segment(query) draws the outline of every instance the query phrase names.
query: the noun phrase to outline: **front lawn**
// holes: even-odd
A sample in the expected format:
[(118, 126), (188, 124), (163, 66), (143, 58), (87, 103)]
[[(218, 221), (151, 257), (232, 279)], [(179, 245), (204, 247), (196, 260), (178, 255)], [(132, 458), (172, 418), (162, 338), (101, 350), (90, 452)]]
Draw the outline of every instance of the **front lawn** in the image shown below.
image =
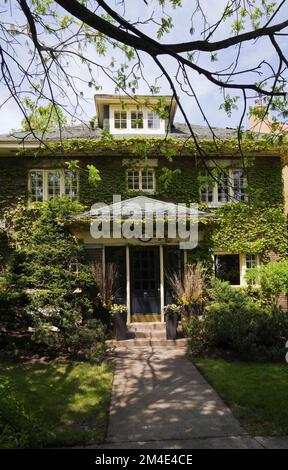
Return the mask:
[[(3, 436), (3, 420), (6, 425), (6, 430), (12, 426), (14, 430), (19, 420), (9, 414), (14, 415), (13, 404), (16, 400), (23, 405), (24, 414), (36, 424), (35, 429), (43, 433), (40, 445), (46, 446), (64, 446), (84, 444), (91, 442), (102, 442), (105, 436), (108, 410), (112, 380), (112, 371), (110, 366), (104, 364), (99, 366), (86, 363), (69, 363), (23, 364), (0, 364), (0, 379), (8, 382), (11, 389), (11, 399), (1, 395), (7, 394), (5, 387), (0, 387), (0, 401), (2, 405), (7, 400), (7, 408), (11, 408), (11, 413), (6, 410), (3, 418), (2, 412), (0, 427), (0, 439), (3, 446), (15, 446), (11, 444), (6, 445)], [(19, 429), (12, 432), (15, 436), (19, 430), (21, 444), (21, 435), (24, 431), (18, 425)], [(35, 445), (39, 445), (37, 438), (37, 431), (35, 431)], [(30, 438), (30, 447), (34, 447), (32, 433), (32, 443)]]
[(213, 387), (230, 407), (235, 417), (237, 417), (249, 433), (253, 435), (288, 435), (288, 364), (285, 363), (283, 357), (283, 363), (259, 363), (229, 362), (224, 360), (205, 358), (196, 358), (192, 360)]

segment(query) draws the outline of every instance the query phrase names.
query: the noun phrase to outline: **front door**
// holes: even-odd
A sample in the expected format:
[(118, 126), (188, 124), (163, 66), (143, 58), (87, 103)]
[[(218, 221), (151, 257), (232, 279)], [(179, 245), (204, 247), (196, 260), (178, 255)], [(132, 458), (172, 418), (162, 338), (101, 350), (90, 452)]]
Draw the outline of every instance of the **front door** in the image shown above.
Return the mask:
[(132, 320), (144, 320), (160, 319), (160, 268), (159, 247), (130, 247), (130, 262), (131, 284), (131, 308)]

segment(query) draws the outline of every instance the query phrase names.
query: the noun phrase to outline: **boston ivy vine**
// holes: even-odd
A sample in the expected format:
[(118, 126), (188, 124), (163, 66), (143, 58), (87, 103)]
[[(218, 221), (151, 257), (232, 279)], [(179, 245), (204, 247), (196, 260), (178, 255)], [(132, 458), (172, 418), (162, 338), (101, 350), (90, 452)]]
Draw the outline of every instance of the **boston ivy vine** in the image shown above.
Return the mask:
[[(199, 202), (199, 192), (201, 185), (200, 172), (204, 165), (198, 156), (194, 143), (189, 140), (176, 139), (169, 136), (164, 139), (149, 137), (134, 137), (122, 139), (114, 139), (109, 133), (104, 131), (98, 140), (74, 139), (63, 142), (49, 142), (50, 152), (43, 148), (37, 150), (36, 164), (29, 149), (22, 150), (17, 158), (2, 158), (2, 171), (0, 177), (0, 197), (2, 205), (8, 207), (18, 195), (26, 195), (27, 189), (28, 169), (42, 165), (46, 168), (61, 160), (71, 168), (75, 166), (80, 169), (79, 199), (88, 208), (96, 202), (111, 203), (113, 194), (121, 194), (122, 200), (142, 193), (128, 192), (126, 182), (126, 167), (123, 163), (123, 159), (140, 160), (142, 166), (150, 158), (158, 158), (158, 165), (156, 170), (157, 187), (154, 197), (175, 202), (188, 203)], [(283, 208), (283, 187), (281, 167), (288, 153), (288, 142), (273, 141), (269, 136), (255, 141), (248, 133), (241, 143), (241, 150), (245, 155), (244, 164), (247, 171), (249, 203), (230, 203), (215, 211), (216, 217), (206, 223), (203, 231), (205, 238), (201, 251), (208, 253), (211, 248), (222, 248), (229, 252), (243, 252), (259, 254), (268, 259), (271, 250), (282, 257), (288, 256), (287, 249), (287, 226)], [(211, 140), (201, 140), (201, 148), (207, 153), (207, 158), (229, 160), (234, 164), (241, 159), (238, 139), (218, 141), (217, 145)], [(95, 178), (90, 178), (91, 170), (94, 174)], [(211, 209), (203, 207), (206, 211)]]

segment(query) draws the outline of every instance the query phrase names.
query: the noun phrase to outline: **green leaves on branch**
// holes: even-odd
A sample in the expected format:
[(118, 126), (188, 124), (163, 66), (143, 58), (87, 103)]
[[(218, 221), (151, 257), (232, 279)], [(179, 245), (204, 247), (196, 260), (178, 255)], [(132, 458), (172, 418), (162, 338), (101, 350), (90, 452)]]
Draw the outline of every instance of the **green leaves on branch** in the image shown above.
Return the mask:
[(240, 97), (238, 96), (231, 97), (228, 93), (225, 97), (224, 103), (222, 103), (219, 107), (220, 110), (224, 110), (228, 116), (229, 117), (231, 117), (232, 113), (232, 110), (237, 110), (238, 108), (237, 103)]
[(173, 186), (173, 183), (175, 176), (181, 174), (181, 170), (179, 169), (177, 169), (173, 170), (166, 167), (163, 167), (161, 171), (162, 173), (159, 178), (159, 179), (163, 184), (164, 189), (166, 190)]
[(164, 34), (169, 32), (173, 27), (172, 19), (171, 17), (163, 18), (162, 16), (161, 21), (161, 25), (157, 32), (157, 38), (160, 39), (162, 38)]
[(256, 284), (260, 286), (266, 301), (273, 305), (277, 305), (280, 294), (288, 294), (288, 259), (278, 262), (272, 262), (258, 268), (253, 269), (249, 270), (245, 276), (246, 282), (250, 285)]
[(89, 183), (95, 186), (99, 185), (98, 184), (101, 180), (100, 172), (99, 171), (95, 166), (91, 164), (92, 165), (87, 165), (87, 169), (89, 173), (88, 179)]
[(30, 98), (25, 97), (22, 102), (26, 110), (26, 117), (21, 122), (22, 130), (27, 131), (31, 131), (31, 129), (36, 132), (43, 132), (46, 130), (51, 130), (57, 128), (62, 127), (67, 123), (67, 119), (60, 107), (51, 103), (45, 106), (39, 106), (37, 102), (33, 102)]

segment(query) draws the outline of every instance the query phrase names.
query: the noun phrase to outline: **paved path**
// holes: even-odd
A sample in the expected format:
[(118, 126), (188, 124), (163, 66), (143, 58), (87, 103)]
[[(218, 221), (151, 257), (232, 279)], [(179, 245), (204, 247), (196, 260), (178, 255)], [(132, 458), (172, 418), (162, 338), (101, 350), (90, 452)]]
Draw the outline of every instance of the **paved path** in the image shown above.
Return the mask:
[(183, 349), (156, 349), (145, 349), (118, 350), (115, 359), (116, 370), (113, 385), (108, 430), (105, 448), (112, 448), (246, 448), (263, 448), (262, 444), (249, 437), (234, 417), (229, 409), (193, 365)]

